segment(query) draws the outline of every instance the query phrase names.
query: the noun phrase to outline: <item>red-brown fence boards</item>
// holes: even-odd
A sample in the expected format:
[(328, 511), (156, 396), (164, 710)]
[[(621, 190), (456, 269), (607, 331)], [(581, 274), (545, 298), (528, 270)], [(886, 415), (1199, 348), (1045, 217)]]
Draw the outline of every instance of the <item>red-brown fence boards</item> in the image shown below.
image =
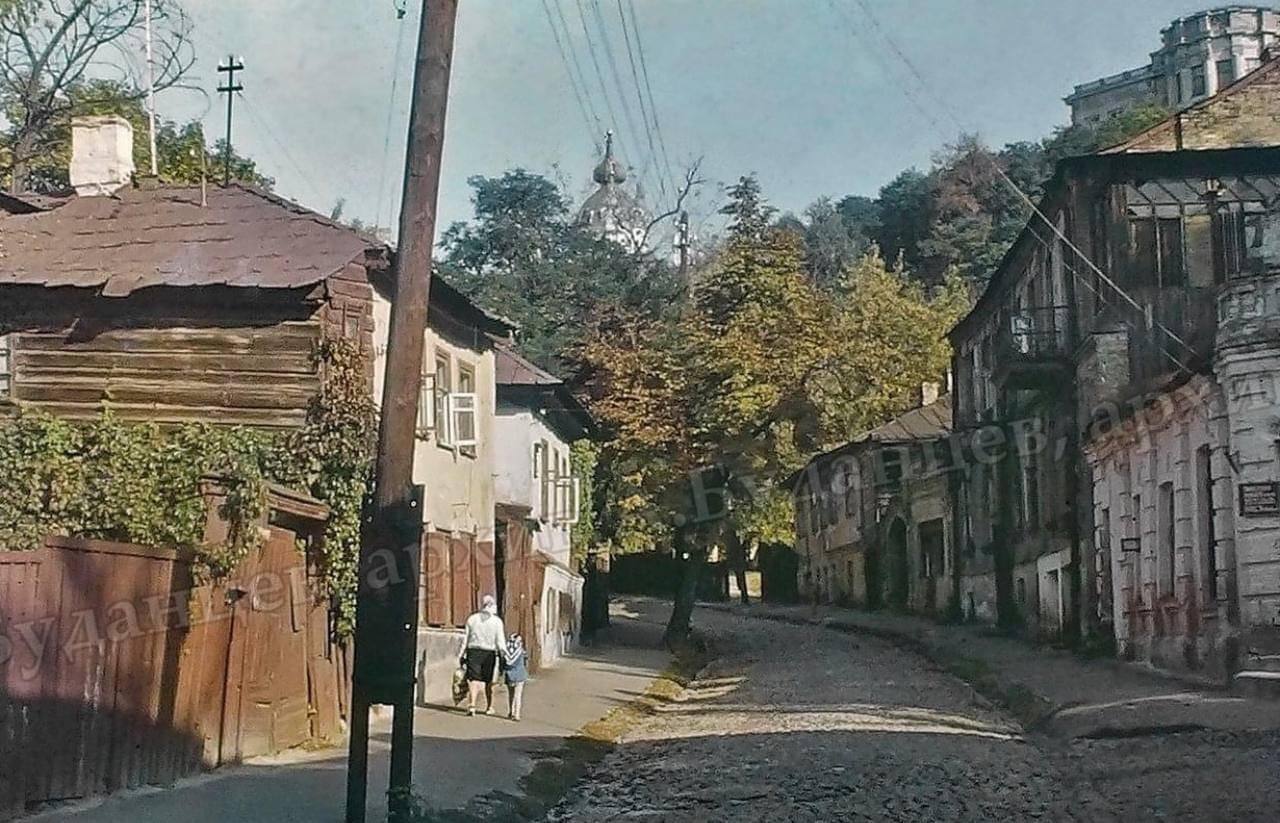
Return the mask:
[(52, 537), (43, 550), (0, 554), (0, 820), (45, 802), (84, 797), (147, 784), (160, 784), (225, 763), (294, 746), (313, 738), (335, 738), (340, 732), (347, 672), (343, 650), (331, 643), (327, 605), (317, 595), (294, 532), (272, 527), (266, 539), (223, 584), (193, 587), (189, 558), (171, 550)]

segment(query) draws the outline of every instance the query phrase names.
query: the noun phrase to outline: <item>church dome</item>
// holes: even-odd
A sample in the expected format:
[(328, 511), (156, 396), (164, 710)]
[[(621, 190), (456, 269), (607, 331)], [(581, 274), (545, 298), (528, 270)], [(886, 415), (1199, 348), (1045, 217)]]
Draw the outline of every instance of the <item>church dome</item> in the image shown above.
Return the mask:
[(620, 185), (628, 179), (625, 169), (614, 153), (612, 132), (607, 132), (604, 157), (593, 171), (593, 179), (599, 187), (583, 203), (578, 214), (579, 223), (590, 228), (600, 236), (620, 243), (628, 248), (642, 244), (646, 226), (650, 217), (638, 198)]

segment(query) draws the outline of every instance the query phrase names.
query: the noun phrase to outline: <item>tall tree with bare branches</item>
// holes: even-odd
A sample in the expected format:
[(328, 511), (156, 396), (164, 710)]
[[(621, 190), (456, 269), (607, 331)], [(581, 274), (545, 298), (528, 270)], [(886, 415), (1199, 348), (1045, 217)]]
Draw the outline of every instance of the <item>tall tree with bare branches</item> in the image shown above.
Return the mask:
[[(126, 88), (139, 99), (146, 95), (147, 75), (144, 37), (146, 0), (0, 0), (0, 100), (7, 125), (5, 140), (10, 191), (23, 191), (29, 187), (31, 161), (46, 148), (43, 144), (74, 111), (79, 91), (97, 80), (110, 80), (115, 88)], [(178, 84), (194, 62), (189, 42), (189, 21), (177, 0), (151, 0), (154, 88), (163, 89)]]

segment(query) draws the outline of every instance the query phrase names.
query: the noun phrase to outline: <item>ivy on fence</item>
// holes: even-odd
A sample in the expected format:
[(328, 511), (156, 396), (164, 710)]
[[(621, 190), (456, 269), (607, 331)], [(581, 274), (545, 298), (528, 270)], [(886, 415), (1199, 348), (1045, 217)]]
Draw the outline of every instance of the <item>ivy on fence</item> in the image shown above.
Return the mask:
[[(211, 580), (227, 574), (257, 544), (258, 524), (266, 505), (265, 482), (272, 482), (311, 494), (331, 508), (322, 548), (321, 565), (327, 590), (336, 604), (339, 634), (348, 634), (353, 627), (361, 506), (370, 479), (376, 434), (376, 416), (359, 350), (347, 341), (325, 341), (316, 354), (326, 377), (302, 428), (283, 432), (194, 424), (172, 427), (120, 421), (108, 412), (93, 422), (71, 422), (28, 411), (0, 424), (0, 549), (37, 549), (49, 533), (144, 544), (189, 547), (195, 552), (198, 573)], [(200, 478), (217, 474), (227, 486), (221, 513), (230, 526), (228, 539), (220, 545), (204, 544), (205, 502), (200, 493)]]

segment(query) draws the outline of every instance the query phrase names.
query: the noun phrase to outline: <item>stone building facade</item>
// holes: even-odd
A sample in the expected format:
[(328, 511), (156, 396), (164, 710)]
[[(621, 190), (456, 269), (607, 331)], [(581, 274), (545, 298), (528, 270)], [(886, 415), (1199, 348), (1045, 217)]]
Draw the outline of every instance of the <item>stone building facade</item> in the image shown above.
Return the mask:
[(791, 479), (796, 513), (796, 536), (800, 563), (798, 586), (806, 600), (942, 615), (955, 604), (954, 508), (951, 493), (955, 464), (950, 443), (951, 411), (949, 395), (938, 398), (936, 388), (926, 387), (921, 406), (831, 451), (817, 457)]
[(1274, 63), (1109, 152), (1061, 163), (1035, 215), (1005, 258), (972, 312), (953, 330), (956, 426), (969, 445), (956, 499), (960, 510), (961, 598), (970, 613), (1046, 636), (1114, 638), (1123, 657), (1248, 682), (1280, 681), (1280, 419), (1274, 391), (1280, 368), (1280, 64)]
[(1136, 105), (1153, 102), (1176, 110), (1210, 97), (1262, 64), (1265, 51), (1280, 39), (1280, 10), (1257, 6), (1232, 6), (1199, 12), (1173, 21), (1161, 32), (1161, 47), (1152, 53), (1149, 64), (1076, 86), (1065, 100), (1072, 109), (1072, 122), (1076, 125), (1096, 125)]

